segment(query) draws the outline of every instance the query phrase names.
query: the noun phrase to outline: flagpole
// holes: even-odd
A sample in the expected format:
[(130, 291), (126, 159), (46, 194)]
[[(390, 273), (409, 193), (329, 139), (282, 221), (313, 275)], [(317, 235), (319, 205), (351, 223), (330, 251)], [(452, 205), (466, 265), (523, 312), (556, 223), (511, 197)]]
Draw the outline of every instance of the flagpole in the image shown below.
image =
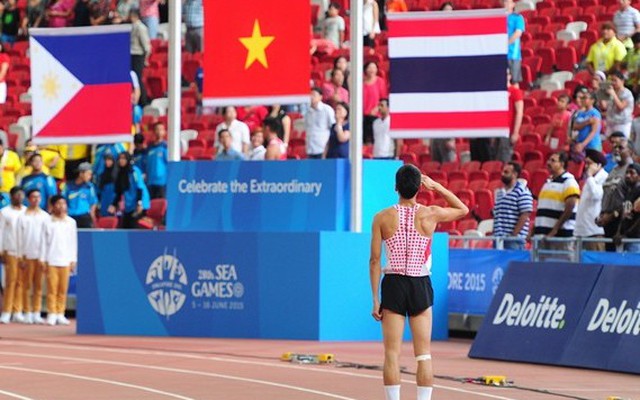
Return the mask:
[(350, 156), (351, 166), (350, 170), (351, 186), (351, 209), (350, 218), (352, 232), (362, 232), (362, 172), (363, 114), (362, 110), (363, 94), (363, 75), (362, 71), (363, 53), (363, 0), (350, 0), (350, 22), (351, 26), (350, 41), (351, 46), (349, 87), (350, 91), (350, 128), (351, 132), (350, 147)]
[(182, 16), (181, 1), (176, 0), (168, 2), (169, 8), (169, 46), (168, 89), (169, 106), (168, 115), (168, 161), (180, 161), (181, 157), (180, 144), (181, 116), (181, 50)]

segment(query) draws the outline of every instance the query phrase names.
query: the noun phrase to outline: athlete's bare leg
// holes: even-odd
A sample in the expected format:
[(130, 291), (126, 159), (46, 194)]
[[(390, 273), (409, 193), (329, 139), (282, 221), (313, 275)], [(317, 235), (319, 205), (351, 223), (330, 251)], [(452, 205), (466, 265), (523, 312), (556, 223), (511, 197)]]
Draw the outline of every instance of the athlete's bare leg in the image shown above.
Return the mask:
[[(417, 367), (416, 382), (419, 387), (431, 387), (433, 384), (433, 371), (431, 357), (432, 312), (432, 308), (430, 308), (415, 316), (409, 317), (409, 322), (413, 338), (414, 354), (417, 358), (422, 358), (423, 360), (417, 362)], [(424, 356), (429, 356), (428, 358)]]
[(382, 322), (384, 346), (384, 366), (383, 375), (384, 385), (400, 385), (401, 381), (399, 360), (400, 356), (405, 320), (404, 316), (385, 309), (382, 310)]

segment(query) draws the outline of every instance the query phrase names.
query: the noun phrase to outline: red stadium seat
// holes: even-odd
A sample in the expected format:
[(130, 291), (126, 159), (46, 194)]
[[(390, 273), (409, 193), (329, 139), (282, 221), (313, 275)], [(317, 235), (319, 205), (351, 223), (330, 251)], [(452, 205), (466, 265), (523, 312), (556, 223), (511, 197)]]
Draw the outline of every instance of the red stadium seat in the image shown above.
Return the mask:
[(503, 165), (502, 161), (487, 161), (482, 164), (482, 169), (490, 174), (495, 171), (497, 171), (501, 173)]
[(584, 171), (585, 163), (583, 162), (578, 163), (571, 161), (570, 160), (567, 167), (567, 171), (570, 172), (579, 182), (582, 178), (582, 176)]
[(547, 180), (549, 176), (549, 172), (545, 169), (539, 169), (532, 173), (530, 182), (529, 187), (533, 195), (537, 198), (539, 194), (542, 187)]
[(400, 154), (399, 159), (403, 161), (405, 165), (406, 164), (412, 164), (417, 166), (418, 164), (418, 160), (416, 154), (411, 152), (407, 152)]
[(440, 163), (436, 161), (429, 161), (421, 164), (421, 169), (423, 173), (429, 174), (434, 171), (436, 171), (440, 169)]
[(466, 182), (468, 182), (468, 176), (467, 172), (459, 170), (455, 170), (453, 171), (447, 172), (449, 181), (460, 180)]
[(468, 230), (473, 230), (477, 229), (478, 223), (475, 219), (465, 219), (458, 222), (458, 224), (457, 229), (463, 233)]
[(488, 190), (492, 193), (496, 192), (495, 191), (495, 190), (500, 189), (504, 187), (504, 185), (500, 179), (496, 179), (498, 180), (493, 180), (489, 182), (486, 188)]
[(460, 189), (455, 191), (454, 190), (455, 195), (470, 209), (468, 210), (474, 210), (476, 206), (476, 203), (475, 196), (474, 192), (469, 189)]
[(469, 182), (480, 181), (488, 182), (489, 178), (489, 173), (485, 170), (478, 170), (476, 171), (472, 171), (469, 175)]
[(556, 52), (553, 48), (545, 47), (544, 48), (540, 48), (535, 52), (536, 56), (540, 57), (542, 61), (541, 63), (540, 72), (543, 74), (550, 74), (554, 71), (554, 67), (556, 63)]
[(101, 217), (97, 222), (97, 228), (102, 229), (115, 229), (118, 227), (119, 221), (117, 217), (116, 217), (104, 216), (106, 217)]
[(558, 70), (563, 71), (568, 71), (573, 72), (575, 68), (579, 61), (577, 55), (575, 47), (567, 47), (557, 50), (557, 60), (556, 65)]
[(461, 165), (461, 170), (470, 173), (474, 171), (478, 171), (481, 167), (481, 163), (478, 161), (470, 161)]
[(493, 193), (487, 189), (482, 189), (475, 192), (475, 198), (477, 206), (475, 210), (476, 215), (483, 220), (492, 218), (492, 211), (494, 207), (494, 202)]
[(450, 173), (448, 172), (458, 171), (460, 168), (460, 166), (458, 162), (456, 161), (452, 162), (443, 162), (440, 169), (445, 172)]

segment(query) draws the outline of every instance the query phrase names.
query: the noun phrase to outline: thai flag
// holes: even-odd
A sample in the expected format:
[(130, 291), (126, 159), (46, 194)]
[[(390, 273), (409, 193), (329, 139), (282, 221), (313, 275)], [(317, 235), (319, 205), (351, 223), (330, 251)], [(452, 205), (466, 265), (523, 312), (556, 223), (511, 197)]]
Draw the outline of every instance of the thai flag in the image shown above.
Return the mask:
[(36, 143), (111, 143), (131, 140), (132, 112), (131, 98), (132, 90), (130, 55), (130, 25), (119, 26), (76, 28), (50, 28), (30, 30), (31, 82), (33, 135)]
[(404, 13), (389, 14), (389, 50), (391, 85), (390, 93), (391, 135), (397, 138), (508, 137), (508, 112), (509, 108), (506, 76), (508, 43), (506, 15), (504, 9), (444, 12)]

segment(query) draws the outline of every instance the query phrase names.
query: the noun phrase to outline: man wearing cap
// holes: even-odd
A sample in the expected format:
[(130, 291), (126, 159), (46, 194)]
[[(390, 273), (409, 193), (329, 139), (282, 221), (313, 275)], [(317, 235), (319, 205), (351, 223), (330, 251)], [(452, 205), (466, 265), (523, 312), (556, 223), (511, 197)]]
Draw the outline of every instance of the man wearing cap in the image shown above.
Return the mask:
[(592, 74), (596, 71), (612, 72), (620, 68), (621, 63), (626, 55), (627, 51), (623, 43), (616, 38), (616, 30), (612, 23), (604, 23), (602, 26), (602, 38), (596, 42), (590, 47), (587, 58), (587, 68)]
[[(596, 218), (600, 214), (603, 194), (603, 185), (609, 174), (602, 168), (606, 163), (606, 159), (603, 154), (595, 150), (587, 149), (585, 162), (587, 179), (585, 180), (576, 216), (576, 222), (574, 233), (575, 237), (588, 238), (600, 238), (604, 236), (604, 229), (596, 224)], [(582, 245), (585, 250), (600, 251), (604, 251), (605, 247), (604, 243), (600, 242), (586, 242)]]
[(72, 182), (68, 182), (63, 194), (68, 204), (68, 215), (76, 221), (78, 228), (92, 228), (96, 219), (96, 207), (98, 203), (95, 186), (91, 181), (93, 175), (91, 163), (86, 162), (79, 165), (77, 178)]
[(608, 75), (611, 85), (607, 90), (610, 100), (608, 103), (607, 116), (607, 132), (622, 132), (626, 138), (630, 138), (632, 120), (633, 118), (634, 98), (632, 92), (624, 86), (624, 76), (620, 71), (616, 71)]
[[(634, 163), (628, 166), (625, 176), (625, 182), (626, 188), (624, 201), (619, 211), (620, 222), (616, 236), (614, 236), (614, 244), (618, 246), (623, 238), (636, 239), (640, 238), (640, 164)], [(640, 252), (640, 243), (627, 243), (623, 245), (625, 251), (637, 253)]]

